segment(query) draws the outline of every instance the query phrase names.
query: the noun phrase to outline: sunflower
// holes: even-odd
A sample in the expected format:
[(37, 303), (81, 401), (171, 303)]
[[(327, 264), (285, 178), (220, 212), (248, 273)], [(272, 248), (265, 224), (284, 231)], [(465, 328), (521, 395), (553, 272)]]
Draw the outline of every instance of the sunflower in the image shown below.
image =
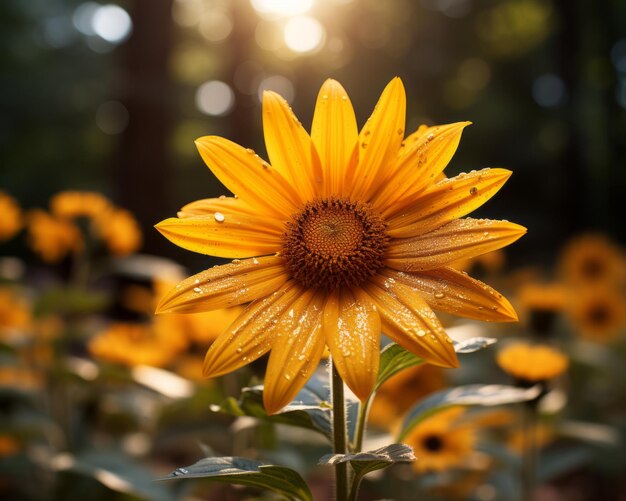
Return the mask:
[(498, 352), (496, 359), (497, 363), (503, 371), (511, 375), (524, 384), (530, 384), (542, 382), (556, 377), (564, 373), (567, 369), (569, 364), (569, 360), (567, 356), (559, 351), (546, 345), (531, 345), (527, 343), (519, 342), (511, 344)]
[(626, 260), (621, 249), (605, 236), (600, 234), (586, 234), (575, 237), (563, 249), (560, 259), (559, 267), (564, 280), (568, 283), (576, 286), (583, 285), (587, 286), (605, 284), (609, 285), (622, 284), (626, 275)]
[(265, 142), (271, 165), (250, 150), (215, 135), (196, 140), (200, 154), (215, 175), (236, 196), (201, 200), (183, 207), (177, 217), (160, 222), (156, 228), (173, 243), (196, 252), (235, 259), (232, 263), (210, 269), (183, 281), (160, 302), (158, 312), (197, 312), (250, 303), (242, 313), (208, 350), (203, 367), (205, 377), (221, 376), (253, 361), (271, 350), (265, 381), (264, 402), (267, 412), (274, 413), (290, 402), (315, 369), (327, 344), (335, 367), (346, 384), (362, 401), (371, 393), (378, 371), (381, 329), (397, 343), (436, 366), (458, 367), (453, 346), (432, 308), (487, 321), (513, 321), (517, 318), (509, 302), (493, 289), (447, 266), (458, 259), (476, 256), (508, 245), (526, 233), (523, 227), (507, 222), (471, 218), (459, 219), (488, 200), (511, 175), (505, 169), (486, 169), (437, 180), (458, 146), (466, 122), (430, 127), (423, 126), (404, 139), (406, 98), (401, 79), (395, 78), (387, 85), (366, 125), (358, 133), (354, 111), (346, 92), (338, 82), (328, 79), (320, 90), (309, 136), (284, 99), (271, 91), (263, 94), (263, 119)]
[(556, 283), (549, 283), (531, 282), (521, 286), (517, 292), (517, 300), (518, 310), (522, 319), (530, 328), (532, 332), (541, 336), (548, 334), (551, 330), (558, 314), (564, 309), (567, 302), (568, 295), (568, 291), (563, 285)]
[(598, 286), (594, 287), (582, 288), (572, 297), (567, 309), (567, 315), (572, 325), (583, 338), (593, 341), (604, 343), (610, 342), (618, 338), (626, 326), (626, 299), (621, 291), (613, 290), (609, 287)]
[(419, 423), (405, 439), (406, 443), (412, 446), (417, 460), (411, 464), (418, 473), (441, 471), (466, 464), (474, 451), (477, 439), (476, 434), (476, 427), (469, 422), (464, 422), (462, 418), (467, 409), (460, 407), (452, 407), (436, 414)]
[(433, 365), (423, 364), (402, 371), (395, 375), (384, 383), (377, 391), (372, 403), (369, 415), (369, 423), (382, 429), (393, 429), (401, 417), (418, 401), (427, 395), (443, 388), (446, 384), (444, 370)]
[(139, 249), (142, 243), (142, 233), (137, 221), (128, 210), (115, 208), (111, 208), (94, 219), (94, 225), (96, 232), (113, 255), (120, 256), (125, 256), (131, 254)]

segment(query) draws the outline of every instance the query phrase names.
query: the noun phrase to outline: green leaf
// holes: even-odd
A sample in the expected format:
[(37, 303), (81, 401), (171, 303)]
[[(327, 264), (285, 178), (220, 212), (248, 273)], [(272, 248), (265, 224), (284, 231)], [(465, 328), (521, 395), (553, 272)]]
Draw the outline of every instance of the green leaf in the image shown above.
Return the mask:
[[(374, 389), (376, 390), (387, 380), (402, 370), (424, 363), (425, 360), (411, 353), (395, 343), (390, 343), (381, 351), (379, 372), (376, 384)], [(455, 342), (455, 351), (460, 354), (471, 353), (482, 349), (496, 342), (496, 338), (480, 337), (475, 337), (459, 342)]]
[(271, 465), (264, 465), (258, 461), (240, 457), (211, 457), (202, 459), (191, 466), (177, 469), (168, 475), (156, 480), (167, 480), (185, 478), (205, 478), (210, 480), (224, 483), (249, 486), (274, 491), (289, 499), (296, 500), (312, 501), (312, 495), (307, 485), (297, 472), (288, 468)]
[(375, 450), (353, 454), (329, 454), (322, 457), (319, 462), (320, 465), (333, 465), (349, 461), (356, 475), (359, 479), (366, 474), (373, 471), (386, 468), (395, 463), (402, 462), (410, 462), (416, 459), (410, 446), (403, 444), (391, 444)]
[(261, 385), (242, 389), (239, 399), (228, 398), (218, 405), (212, 405), (211, 410), (235, 416), (251, 416), (268, 422), (285, 424), (312, 430), (322, 434), (330, 440), (332, 435), (328, 388), (324, 387), (322, 378), (314, 377), (309, 382), (297, 395), (292, 403), (287, 406), (279, 413), (269, 416), (265, 411), (262, 398), (263, 386)]
[(398, 440), (404, 439), (409, 432), (419, 423), (434, 414), (451, 406), (494, 406), (522, 402), (534, 399), (539, 395), (541, 390), (538, 386), (526, 389), (503, 385), (484, 385), (474, 384), (443, 390), (433, 394), (420, 402), (409, 411), (405, 419)]

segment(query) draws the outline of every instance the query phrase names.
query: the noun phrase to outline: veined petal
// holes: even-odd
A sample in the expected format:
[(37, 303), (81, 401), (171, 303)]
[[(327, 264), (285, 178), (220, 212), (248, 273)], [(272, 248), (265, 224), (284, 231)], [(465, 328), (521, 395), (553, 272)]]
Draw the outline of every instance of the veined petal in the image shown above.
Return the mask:
[(511, 175), (511, 171), (503, 169), (484, 169), (466, 174), (462, 174), (453, 178), (446, 178), (424, 191), (415, 204), (390, 218), (388, 234), (394, 238), (403, 238), (415, 236), (429, 232), (453, 220), (466, 215), (482, 205), (497, 192)]
[(387, 257), (386, 265), (397, 270), (414, 272), (439, 268), (457, 260), (474, 257), (503, 247), (515, 241), (526, 233), (526, 228), (510, 222), (482, 219), (465, 218), (453, 221), (441, 227), (426, 234), (410, 238), (390, 240)]
[[(224, 221), (228, 219), (232, 216), (236, 216), (258, 220), (259, 216), (259, 211), (247, 204), (240, 199), (232, 197), (221, 197), (198, 200), (190, 203), (184, 206), (177, 214), (178, 218), (183, 219), (199, 216), (212, 216), (219, 220), (223, 215)], [(262, 216), (263, 228), (271, 227), (273, 233), (277, 232), (282, 233), (284, 230), (284, 219), (280, 219), (270, 215)]]
[(454, 349), (452, 340), (448, 337), (435, 314), (424, 300), (407, 286), (392, 279), (378, 275), (369, 283), (364, 286), (364, 290), (376, 303), (382, 322), (383, 332), (394, 341), (416, 355), (422, 357), (431, 364), (443, 367), (458, 367), (458, 360)]
[(328, 79), (324, 83), (318, 95), (312, 125), (311, 134), (313, 143), (319, 155), (323, 172), (323, 195), (345, 196), (349, 194), (344, 185), (345, 174), (352, 160), (356, 161), (357, 157), (353, 155), (358, 138), (358, 132), (355, 114), (350, 100), (344, 88), (336, 80)]
[(372, 200), (374, 207), (388, 217), (403, 209), (414, 201), (419, 193), (431, 184), (435, 183), (439, 175), (445, 168), (456, 151), (464, 128), (472, 122), (460, 122), (452, 124), (430, 127), (425, 130), (421, 128), (415, 133), (408, 137), (402, 150), (402, 154), (398, 156), (393, 171), (393, 175), (374, 196)]
[(348, 288), (333, 292), (328, 298), (324, 309), (323, 328), (327, 344), (332, 355), (333, 361), (342, 379), (359, 399), (363, 401), (369, 397), (373, 389), (378, 374), (381, 324), (380, 318), (374, 303), (359, 290), (356, 296)]
[(285, 100), (275, 92), (265, 91), (263, 95), (263, 123), (265, 142), (269, 158), (273, 166), (287, 179), (300, 195), (303, 201), (311, 200), (319, 193), (322, 181), (322, 173), (319, 158), (310, 137)]
[(430, 307), (437, 310), (468, 318), (486, 321), (509, 322), (518, 320), (517, 315), (508, 300), (501, 294), (482, 282), (451, 268), (447, 267), (416, 273), (399, 272), (389, 269), (382, 270), (381, 275), (394, 280), (407, 286), (427, 302)]
[(352, 187), (352, 199), (368, 201), (378, 186), (388, 178), (392, 171), (392, 167), (404, 136), (406, 109), (406, 97), (404, 87), (401, 80), (396, 76), (385, 88), (372, 114), (361, 131), (358, 138), (359, 150), (359, 159), (355, 170), (348, 171), (346, 178), (347, 185)]
[(309, 289), (304, 292), (290, 307), (281, 314), (276, 329), (266, 372), (263, 396), (265, 410), (269, 414), (275, 413), (291, 402), (317, 368), (325, 347), (325, 342), (321, 327), (321, 318), (323, 309), (324, 293)]
[(273, 344), (276, 328), (275, 321), (302, 295), (302, 287), (291, 281), (268, 297), (254, 301), (246, 309), (216, 340), (209, 349), (205, 357), (203, 368), (203, 376), (209, 378), (216, 377), (233, 371), (255, 360), (267, 352)]
[(280, 218), (287, 218), (301, 205), (302, 199), (281, 173), (259, 157), (250, 149), (246, 149), (231, 141), (217, 136), (205, 136), (196, 140), (196, 145), (204, 161), (219, 180), (233, 193), (262, 214), (271, 214)]
[(188, 250), (217, 257), (240, 258), (270, 254), (280, 251), (281, 245), (281, 234), (275, 225), (266, 225), (264, 216), (247, 216), (232, 213), (228, 214), (217, 213), (210, 216), (198, 216), (181, 219), (175, 218), (169, 218), (157, 224), (155, 228), (169, 240), (175, 244)]
[(280, 288), (289, 278), (282, 257), (273, 256), (255, 258), (211, 268), (188, 278), (181, 282), (161, 299), (157, 308), (157, 313), (195, 313), (225, 308), (249, 302), (269, 295)]

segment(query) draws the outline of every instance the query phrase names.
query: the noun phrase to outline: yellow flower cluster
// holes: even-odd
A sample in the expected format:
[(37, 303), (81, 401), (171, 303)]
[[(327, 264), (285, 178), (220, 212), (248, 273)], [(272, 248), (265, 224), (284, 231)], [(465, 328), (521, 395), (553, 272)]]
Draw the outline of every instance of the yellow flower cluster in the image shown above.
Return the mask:
[(23, 224), (22, 211), (14, 198), (0, 191), (0, 241), (8, 240), (14, 236), (21, 228)]
[[(50, 202), (50, 213), (40, 210), (34, 210), (29, 214), (28, 221), (29, 242), (33, 250), (46, 262), (57, 262), (72, 253), (81, 252), (85, 246), (85, 238), (101, 241), (110, 253), (117, 256), (129, 255), (140, 248), (142, 241), (142, 234), (138, 223), (129, 211), (116, 207), (105, 197), (99, 193), (84, 191), (64, 191), (53, 196)], [(76, 221), (84, 217), (89, 222), (88, 235), (83, 234)]]

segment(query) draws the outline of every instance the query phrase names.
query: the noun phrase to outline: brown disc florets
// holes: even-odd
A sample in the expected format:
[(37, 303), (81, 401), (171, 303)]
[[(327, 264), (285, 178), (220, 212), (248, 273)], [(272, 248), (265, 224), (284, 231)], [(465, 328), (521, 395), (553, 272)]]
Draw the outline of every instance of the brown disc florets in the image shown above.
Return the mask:
[(341, 198), (324, 198), (308, 202), (286, 225), (286, 230), (283, 236), (283, 255), (291, 275), (307, 287), (319, 287), (330, 290), (343, 286), (354, 286), (359, 285), (376, 273), (383, 266), (384, 252), (387, 245), (386, 222), (366, 203), (356, 202)]

